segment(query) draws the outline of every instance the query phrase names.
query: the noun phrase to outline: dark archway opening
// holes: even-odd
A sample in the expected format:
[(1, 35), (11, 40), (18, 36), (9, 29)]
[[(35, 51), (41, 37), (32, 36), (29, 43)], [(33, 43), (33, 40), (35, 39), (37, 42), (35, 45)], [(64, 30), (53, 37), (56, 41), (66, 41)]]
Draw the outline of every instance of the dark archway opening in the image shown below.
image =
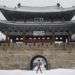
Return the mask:
[(37, 65), (39, 61), (43, 64), (45, 69), (47, 70), (48, 68), (48, 64), (47, 60), (44, 56), (38, 55), (34, 57), (33, 57), (30, 64), (30, 69), (33, 70), (34, 70), (34, 69)]

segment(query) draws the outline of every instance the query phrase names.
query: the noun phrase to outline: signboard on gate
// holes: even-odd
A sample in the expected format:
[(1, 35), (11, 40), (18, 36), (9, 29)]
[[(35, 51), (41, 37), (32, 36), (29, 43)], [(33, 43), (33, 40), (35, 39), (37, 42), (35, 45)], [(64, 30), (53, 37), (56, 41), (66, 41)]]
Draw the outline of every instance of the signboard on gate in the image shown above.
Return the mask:
[(45, 35), (45, 31), (33, 31), (33, 35), (37, 36), (40, 35), (42, 36)]

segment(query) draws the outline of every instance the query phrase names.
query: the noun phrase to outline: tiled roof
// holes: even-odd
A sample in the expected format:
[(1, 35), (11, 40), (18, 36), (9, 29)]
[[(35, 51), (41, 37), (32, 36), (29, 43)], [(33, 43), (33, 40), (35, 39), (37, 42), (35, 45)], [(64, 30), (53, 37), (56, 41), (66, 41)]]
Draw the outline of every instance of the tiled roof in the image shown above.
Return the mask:
[(0, 9), (10, 10), (13, 11), (26, 12), (57, 12), (70, 11), (75, 10), (75, 9), (74, 5), (73, 7), (66, 8), (55, 6), (51, 6), (39, 7), (26, 6), (22, 6), (13, 8), (11, 8), (4, 6), (0, 6)]

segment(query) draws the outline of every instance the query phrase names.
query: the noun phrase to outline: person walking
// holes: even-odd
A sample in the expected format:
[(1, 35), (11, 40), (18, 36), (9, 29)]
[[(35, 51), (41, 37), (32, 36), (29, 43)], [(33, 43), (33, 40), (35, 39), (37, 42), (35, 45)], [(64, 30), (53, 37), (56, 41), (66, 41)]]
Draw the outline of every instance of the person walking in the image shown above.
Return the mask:
[(41, 64), (40, 60), (38, 60), (37, 67), (36, 73), (38, 73), (39, 70), (42, 74), (42, 68), (41, 70), (42, 62)]

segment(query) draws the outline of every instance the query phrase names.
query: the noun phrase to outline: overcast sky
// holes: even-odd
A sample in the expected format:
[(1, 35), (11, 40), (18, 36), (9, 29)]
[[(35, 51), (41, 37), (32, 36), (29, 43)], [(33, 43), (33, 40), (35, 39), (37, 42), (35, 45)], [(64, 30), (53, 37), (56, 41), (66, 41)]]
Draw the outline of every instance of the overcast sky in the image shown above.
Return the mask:
[(58, 2), (56, 1), (60, 2), (60, 4), (64, 7), (68, 7), (75, 6), (75, 0), (4, 0), (0, 0), (0, 5), (4, 5), (12, 7), (13, 5), (13, 7), (16, 6), (17, 3), (21, 3), (22, 5), (29, 6), (51, 6), (56, 4)]

